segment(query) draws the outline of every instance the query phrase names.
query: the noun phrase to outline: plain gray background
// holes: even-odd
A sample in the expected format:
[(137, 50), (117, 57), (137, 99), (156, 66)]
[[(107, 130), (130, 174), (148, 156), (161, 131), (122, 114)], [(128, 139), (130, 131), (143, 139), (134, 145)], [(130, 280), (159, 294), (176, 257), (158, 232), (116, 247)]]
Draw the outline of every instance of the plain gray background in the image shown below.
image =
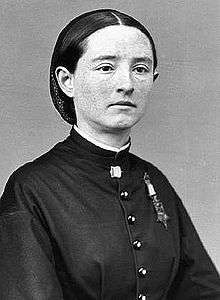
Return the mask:
[(0, 169), (0, 195), (9, 176), (17, 167), (47, 151), (57, 142), (65, 138), (71, 127), (61, 119), (54, 109), (49, 96), (48, 83), (48, 71), (53, 47), (59, 32), (69, 21), (77, 15), (88, 10), (105, 7), (115, 8), (131, 14), (145, 24), (150, 30), (157, 46), (160, 76), (156, 82), (150, 96), (146, 118), (133, 130), (132, 141), (132, 152), (154, 163), (163, 171), (175, 188), (185, 204), (205, 246), (217, 267), (220, 271), (220, 175), (220, 141), (219, 137), (220, 119), (220, 54), (219, 26), (220, 22), (220, 0), (193, 0), (177, 1), (173, 0), (99, 1), (81, 1), (35, 0), (7, 1), (1, 0), (0, 9)]

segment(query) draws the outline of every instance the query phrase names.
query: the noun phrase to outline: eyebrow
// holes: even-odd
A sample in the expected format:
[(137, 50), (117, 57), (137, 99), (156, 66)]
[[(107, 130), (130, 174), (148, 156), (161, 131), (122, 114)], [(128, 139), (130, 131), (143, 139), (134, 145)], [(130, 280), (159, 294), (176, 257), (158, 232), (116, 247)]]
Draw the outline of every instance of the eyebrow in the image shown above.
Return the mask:
[(96, 56), (93, 60), (92, 58), (92, 62), (93, 62), (104, 60), (116, 60), (117, 58), (117, 56), (113, 55), (102, 55), (97, 57)]
[(135, 63), (144, 62), (142, 61), (146, 62), (151, 65), (153, 64), (153, 60), (148, 56), (145, 56), (141, 57), (137, 57), (133, 59), (133, 62)]
[[(92, 58), (92, 62), (100, 61), (105, 60), (117, 60), (118, 58), (117, 56), (113, 55), (102, 55), (97, 57), (96, 56), (93, 60)], [(145, 56), (141, 57), (136, 57), (132, 59), (133, 61), (133, 63), (143, 62), (143, 61), (148, 63), (152, 65), (153, 61), (152, 60), (149, 56)]]

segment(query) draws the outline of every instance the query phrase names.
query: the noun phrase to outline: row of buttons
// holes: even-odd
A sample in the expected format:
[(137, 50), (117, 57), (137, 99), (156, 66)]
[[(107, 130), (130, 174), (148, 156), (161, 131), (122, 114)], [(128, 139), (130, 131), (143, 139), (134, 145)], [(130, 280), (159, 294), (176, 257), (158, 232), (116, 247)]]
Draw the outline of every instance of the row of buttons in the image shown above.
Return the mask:
[[(138, 269), (138, 273), (139, 277), (144, 278), (147, 276), (147, 269), (143, 267), (141, 267)], [(139, 251), (142, 246), (142, 242), (139, 240), (134, 240), (132, 244), (134, 249)], [(128, 222), (129, 225), (133, 225), (135, 223), (136, 219), (135, 215), (129, 214), (127, 218)], [(126, 201), (124, 200), (129, 200), (129, 195), (127, 191), (122, 191), (120, 195), (121, 199), (121, 200)], [(145, 300), (148, 298), (145, 295), (141, 294), (139, 294), (138, 299), (141, 300)]]
[[(139, 250), (141, 248), (142, 244), (142, 242), (138, 240), (136, 240), (133, 242), (133, 246), (135, 250)], [(128, 214), (128, 219), (127, 217), (129, 225), (133, 225), (135, 223), (136, 219), (136, 218), (135, 216), (130, 214), (129, 216)]]

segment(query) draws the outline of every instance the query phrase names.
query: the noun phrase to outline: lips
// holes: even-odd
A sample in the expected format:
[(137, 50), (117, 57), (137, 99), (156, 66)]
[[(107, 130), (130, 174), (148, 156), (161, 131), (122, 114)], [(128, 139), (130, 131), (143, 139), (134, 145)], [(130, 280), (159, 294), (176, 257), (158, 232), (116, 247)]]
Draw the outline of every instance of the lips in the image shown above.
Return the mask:
[(109, 107), (114, 106), (126, 106), (135, 107), (137, 106), (133, 103), (129, 101), (119, 101), (115, 103), (109, 105)]

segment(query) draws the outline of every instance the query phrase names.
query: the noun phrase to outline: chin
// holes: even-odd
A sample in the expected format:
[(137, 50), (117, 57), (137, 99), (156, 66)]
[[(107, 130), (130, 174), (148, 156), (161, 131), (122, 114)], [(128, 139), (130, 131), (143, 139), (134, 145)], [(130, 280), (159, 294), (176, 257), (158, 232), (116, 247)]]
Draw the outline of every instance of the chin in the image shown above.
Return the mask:
[(116, 122), (111, 122), (108, 127), (116, 130), (127, 130), (132, 128), (139, 120), (135, 119), (123, 119), (119, 120), (114, 121)]

